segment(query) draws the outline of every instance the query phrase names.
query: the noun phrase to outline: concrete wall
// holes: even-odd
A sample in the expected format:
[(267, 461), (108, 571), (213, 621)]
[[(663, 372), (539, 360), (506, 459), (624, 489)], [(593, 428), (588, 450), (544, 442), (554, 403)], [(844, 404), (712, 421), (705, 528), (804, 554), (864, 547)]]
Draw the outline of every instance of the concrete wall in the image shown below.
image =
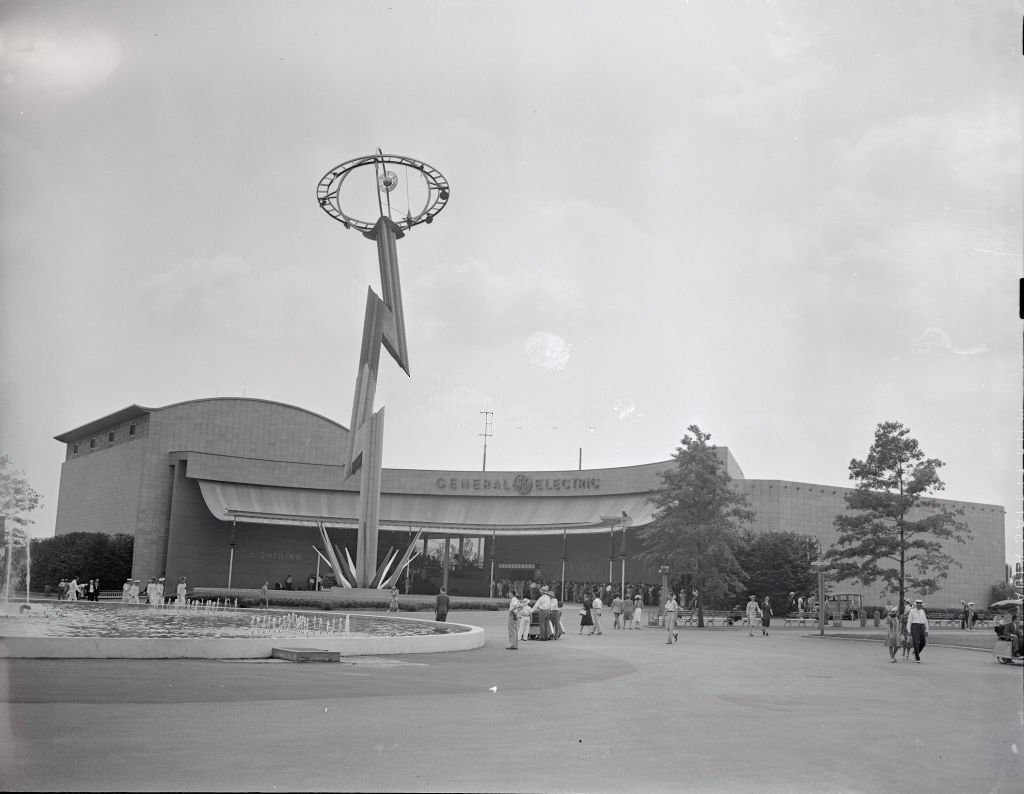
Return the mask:
[[(964, 511), (962, 518), (970, 527), (973, 537), (966, 544), (946, 543), (943, 550), (958, 561), (961, 567), (952, 566), (938, 593), (925, 597), (929, 604), (940, 607), (955, 607), (962, 600), (973, 601), (978, 605), (987, 604), (991, 586), (1003, 578), (1004, 552), (1003, 532), (1005, 511), (999, 506), (940, 499), (936, 502), (950, 508), (962, 507)], [(785, 481), (757, 480), (734, 481), (736, 489), (747, 495), (757, 515), (752, 527), (756, 532), (783, 531), (809, 535), (820, 540), (824, 550), (834, 544), (838, 537), (833, 522), (836, 516), (846, 510), (845, 496), (851, 489), (831, 486)], [(861, 593), (869, 603), (883, 603), (890, 597), (881, 593), (882, 583), (867, 587), (849, 582), (841, 582), (833, 585), (834, 592)], [(927, 511), (917, 510), (908, 517), (913, 521), (923, 517)]]
[(94, 532), (135, 534), (147, 440), (143, 437), (137, 437), (127, 443), (103, 444), (88, 453), (70, 454), (62, 465), (55, 529), (56, 536), (74, 532)]
[(173, 479), (168, 453), (177, 450), (190, 450), (255, 458), (267, 458), (304, 463), (337, 464), (341, 459), (347, 432), (345, 428), (308, 411), (277, 403), (239, 398), (221, 398), (180, 403), (152, 412), (137, 518), (135, 525), (135, 552), (134, 575), (139, 578), (147, 571), (166, 569)]

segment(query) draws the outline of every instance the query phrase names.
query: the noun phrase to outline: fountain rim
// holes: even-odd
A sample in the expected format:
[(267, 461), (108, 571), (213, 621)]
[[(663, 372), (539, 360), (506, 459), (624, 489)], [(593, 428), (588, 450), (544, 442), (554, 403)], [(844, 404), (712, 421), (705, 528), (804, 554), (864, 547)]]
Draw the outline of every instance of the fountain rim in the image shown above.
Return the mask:
[[(457, 622), (444, 622), (446, 626), (457, 627), (462, 630), (437, 634), (378, 636), (251, 637), (49, 637), (0, 635), (0, 658), (127, 659), (253, 659), (270, 658), (274, 648), (305, 647), (338, 652), (342, 656), (372, 656), (446, 652), (479, 648), (485, 644), (484, 628)], [(385, 621), (433, 623), (437, 621), (401, 616), (368, 614), (352, 611), (346, 611), (338, 614), (367, 617)], [(292, 608), (288, 610), (268, 610), (262, 614), (304, 612)], [(10, 615), (9, 619), (18, 620), (20, 615)]]

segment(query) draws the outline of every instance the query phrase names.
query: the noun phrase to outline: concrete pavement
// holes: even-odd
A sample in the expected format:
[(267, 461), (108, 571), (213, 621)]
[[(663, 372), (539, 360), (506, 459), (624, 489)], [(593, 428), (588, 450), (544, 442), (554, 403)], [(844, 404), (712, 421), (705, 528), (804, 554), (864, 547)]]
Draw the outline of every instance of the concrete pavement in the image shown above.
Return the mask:
[(665, 631), (649, 628), (579, 637), (570, 608), (563, 614), (569, 633), (557, 642), (524, 642), (518, 651), (505, 651), (504, 613), (457, 612), (449, 619), (485, 627), (488, 641), (482, 649), (444, 654), (354, 659), (340, 664), (298, 664), (276, 661), (81, 660), (6, 660), (0, 663), (0, 785), (6, 790), (239, 790), (646, 792), (677, 791), (736, 792), (1018, 792), (1022, 790), (1022, 668), (997, 665), (986, 652), (938, 646), (938, 631), (920, 663), (890, 664), (882, 643), (819, 639), (794, 629), (748, 638), (746, 629), (681, 630), (678, 644), (665, 645)]

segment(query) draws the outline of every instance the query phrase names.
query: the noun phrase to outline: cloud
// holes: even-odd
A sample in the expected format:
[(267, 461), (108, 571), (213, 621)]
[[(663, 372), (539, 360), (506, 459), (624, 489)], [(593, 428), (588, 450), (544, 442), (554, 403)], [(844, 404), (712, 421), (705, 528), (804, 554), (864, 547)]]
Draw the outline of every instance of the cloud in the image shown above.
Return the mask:
[(211, 258), (184, 260), (149, 278), (143, 285), (144, 302), (162, 322), (185, 322), (201, 336), (211, 332), (231, 332), (246, 340), (261, 343), (296, 343), (322, 336), (334, 337), (341, 330), (338, 318), (338, 297), (329, 289), (309, 290), (308, 273), (292, 265), (269, 270), (255, 270), (242, 258), (229, 254), (221, 254)]
[(981, 345), (968, 348), (959, 348), (954, 346), (949, 336), (942, 328), (928, 327), (911, 344), (912, 350), (917, 353), (928, 353), (936, 349), (944, 350), (959, 355), (974, 355), (988, 352), (987, 346)]
[(569, 360), (572, 346), (558, 335), (545, 331), (538, 331), (531, 334), (527, 339), (525, 343), (528, 358), (531, 364), (547, 369), (558, 370), (564, 369)]
[(31, 95), (81, 93), (94, 88), (114, 73), (123, 58), (119, 42), (106, 32), (90, 26), (76, 26), (65, 22), (22, 20), (6, 24), (0, 30), (0, 79), (4, 92)]

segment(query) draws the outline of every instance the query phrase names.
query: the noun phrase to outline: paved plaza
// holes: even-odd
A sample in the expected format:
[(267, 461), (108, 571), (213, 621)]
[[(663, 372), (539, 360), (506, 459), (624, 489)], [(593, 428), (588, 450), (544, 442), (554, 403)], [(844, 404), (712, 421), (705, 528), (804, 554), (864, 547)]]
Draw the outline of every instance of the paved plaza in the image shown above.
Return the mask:
[(352, 659), (333, 664), (256, 661), (0, 660), (0, 785), (5, 790), (289, 790), (491, 792), (1023, 792), (1022, 668), (996, 664), (984, 651), (940, 646), (960, 633), (935, 631), (920, 663), (890, 664), (881, 642), (813, 637), (804, 629), (781, 629), (750, 638), (745, 628), (680, 631), (678, 644), (667, 645), (664, 630), (648, 628), (580, 637), (567, 609), (568, 634), (557, 642), (522, 642), (518, 651), (505, 651), (504, 613), (454, 612), (449, 620), (485, 626), (488, 639), (484, 649), (443, 654)]

